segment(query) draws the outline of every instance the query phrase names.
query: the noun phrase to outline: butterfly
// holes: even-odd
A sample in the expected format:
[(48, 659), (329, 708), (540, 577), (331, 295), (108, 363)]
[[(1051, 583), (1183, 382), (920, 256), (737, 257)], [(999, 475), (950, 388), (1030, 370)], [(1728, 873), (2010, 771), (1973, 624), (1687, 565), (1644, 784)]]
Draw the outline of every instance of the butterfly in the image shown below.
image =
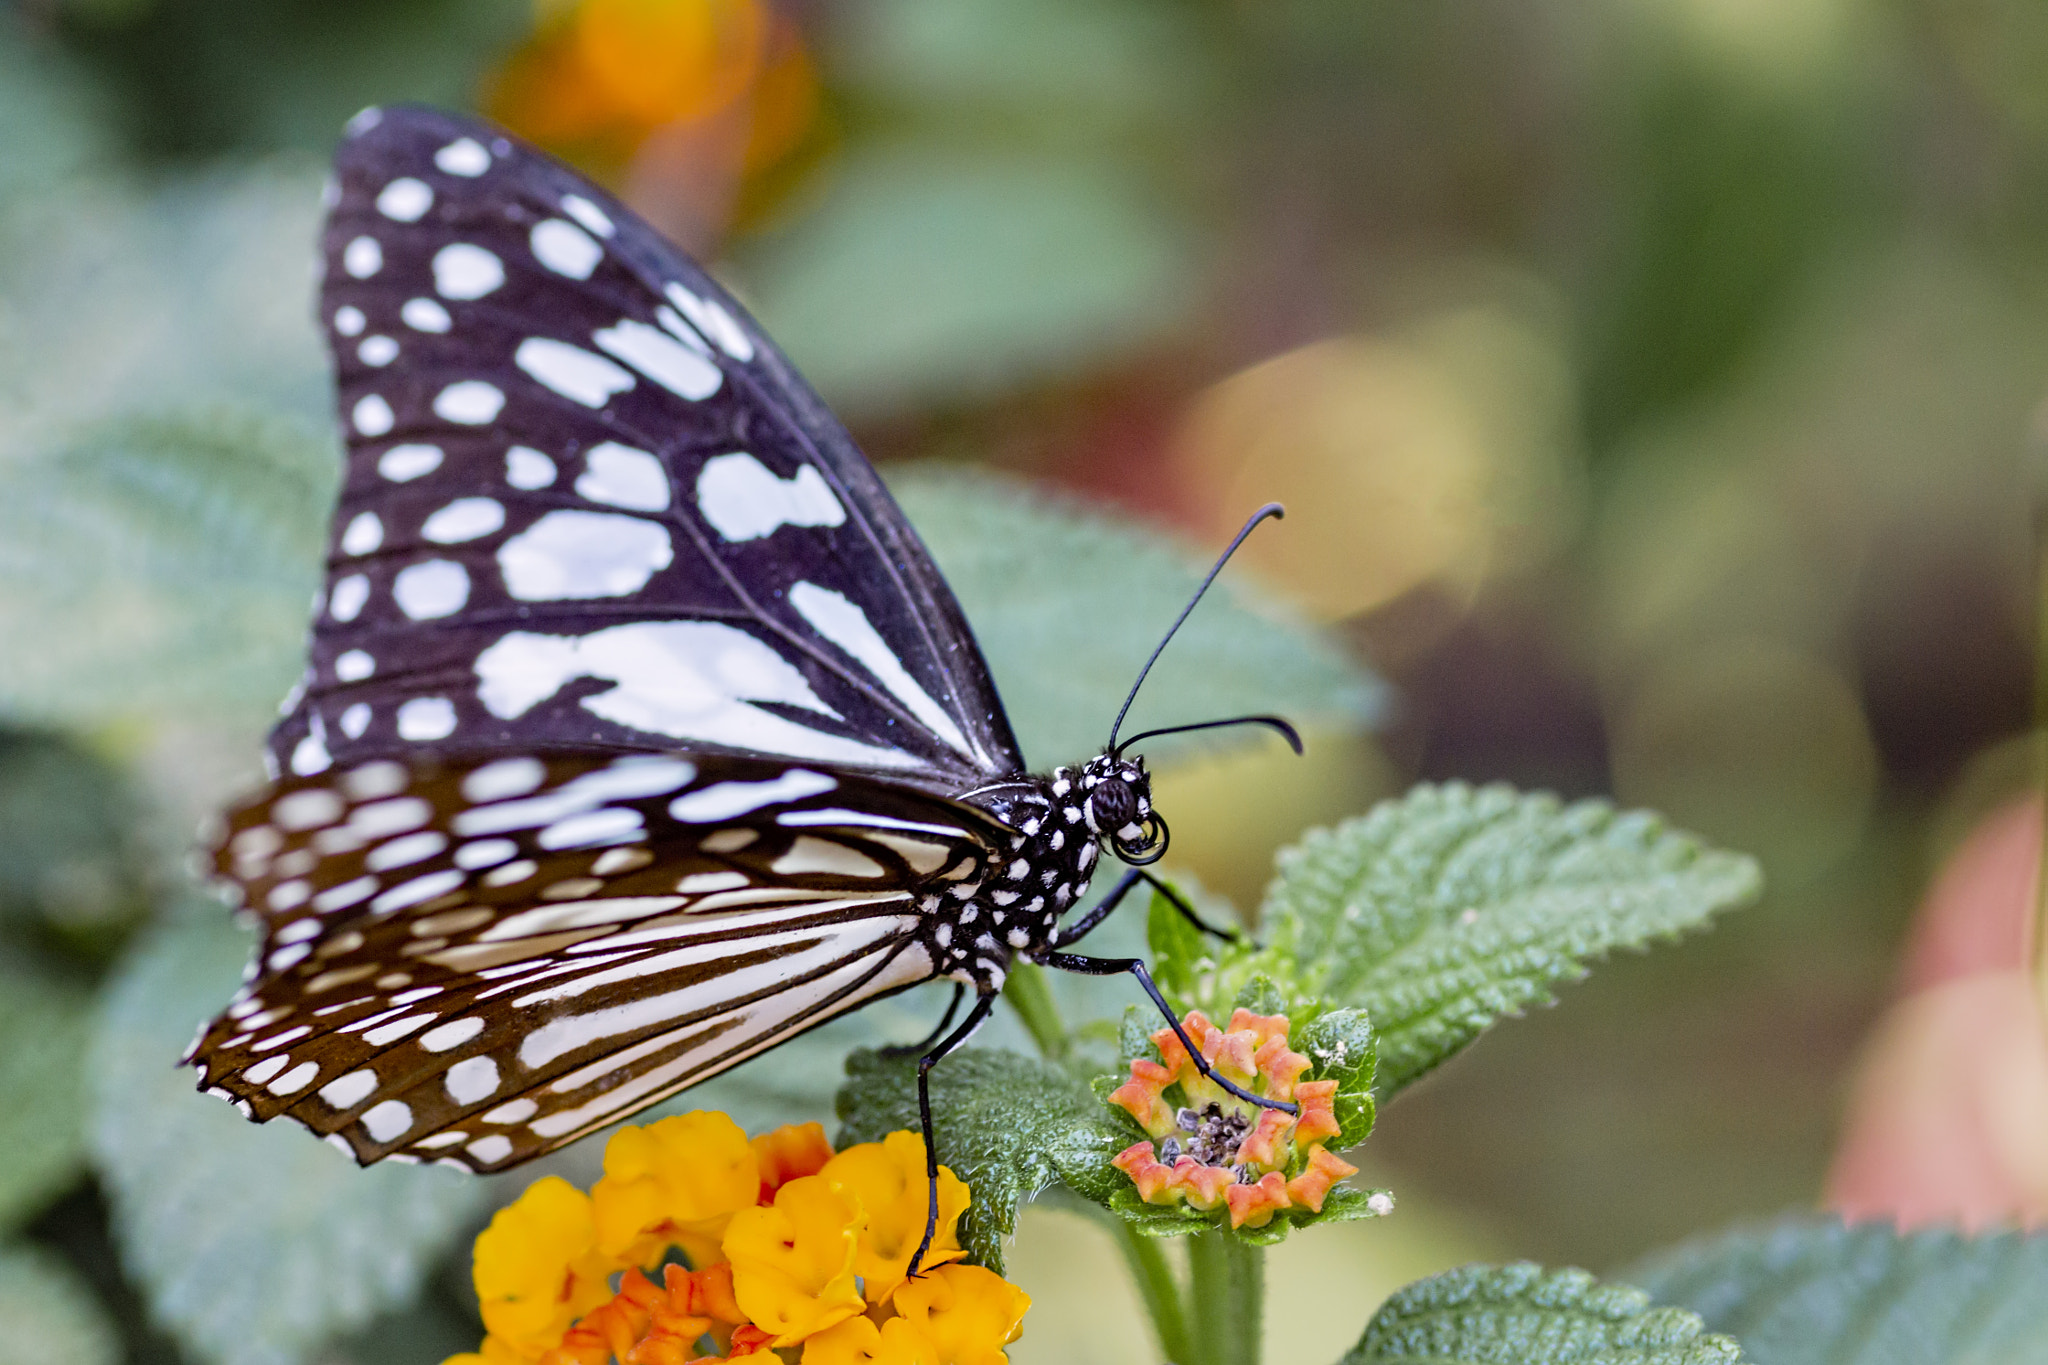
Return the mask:
[[(937, 978), (956, 982), (951, 1009), (918, 1051), (928, 1153), (934, 1154), (925, 1077), (986, 1018), (1013, 961), (1135, 975), (1164, 1010), (1142, 962), (1066, 953), (1166, 849), (1144, 762), (1115, 740), (1087, 763), (1030, 776), (980, 650), (952, 592), (853, 440), (743, 309), (698, 267), (617, 201), (560, 164), (488, 126), (425, 109), (391, 107), (352, 120), (328, 192), (319, 319), (331, 348), (347, 462), (305, 670), (267, 744), (271, 784), (230, 811), (214, 868), (264, 934), (239, 991), (188, 1052), (201, 1086), (259, 1121), (291, 1117), (361, 1162), (429, 1160), (492, 1173), (561, 1147), (862, 1004)], [(1132, 865), (1116, 892), (1067, 925), (1106, 850)], [(1244, 717), (1176, 729), (1258, 722), (1300, 741), (1276, 717)]]

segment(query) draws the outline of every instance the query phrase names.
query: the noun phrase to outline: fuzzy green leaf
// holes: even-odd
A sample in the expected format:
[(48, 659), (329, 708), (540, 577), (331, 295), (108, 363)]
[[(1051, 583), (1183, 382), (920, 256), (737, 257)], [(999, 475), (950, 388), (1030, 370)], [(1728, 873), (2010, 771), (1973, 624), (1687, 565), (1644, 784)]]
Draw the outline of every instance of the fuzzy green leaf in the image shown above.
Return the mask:
[(0, 650), (0, 699), (12, 713), (54, 723), (89, 724), (136, 713), (263, 718), (296, 676), (309, 600), (319, 584), (318, 553), (333, 488), (327, 444), (293, 423), (224, 409), (108, 424), (19, 472), (0, 510), (0, 639), (36, 646)]
[(1847, 1226), (1831, 1216), (1800, 1215), (1687, 1243), (1639, 1264), (1625, 1276), (1659, 1300), (1698, 1312), (1714, 1330), (1737, 1334), (1762, 1365), (2006, 1365), (2010, 1362), (2048, 1360), (2048, 1236), (1998, 1235), (1969, 1238), (1945, 1229), (1902, 1235), (1887, 1225)]
[(1382, 1101), (1467, 1044), (1499, 1017), (1550, 1000), (1553, 985), (1583, 976), (1587, 962), (1613, 950), (1674, 936), (1757, 894), (1761, 877), (1753, 859), (1713, 850), (1646, 813), (1619, 813), (1601, 801), (1562, 804), (1555, 797), (1454, 784), (1422, 787), (1332, 830), (1317, 830), (1283, 854), (1261, 918), (1270, 945), (1261, 961), (1287, 967), (1300, 991), (1369, 1012), (1379, 1043), (1376, 1092)]
[(211, 904), (198, 906), (137, 942), (107, 994), (94, 1052), (91, 1143), (110, 1197), (125, 1266), (148, 1300), (153, 1316), (196, 1359), (221, 1365), (292, 1365), (333, 1335), (410, 1301), (429, 1268), (491, 1192), (491, 1182), (436, 1168), (383, 1165), (365, 1170), (289, 1121), (252, 1126), (223, 1101), (196, 1093), (192, 1072), (174, 1065), (197, 1024), (231, 996), (249, 941)]
[(52, 980), (10, 964), (0, 963), (0, 1154), (0, 1231), (12, 1228), (34, 1214), (79, 1172), (82, 1162), (83, 1075), (90, 1018), (90, 997), (82, 988)]
[(90, 1289), (71, 1268), (44, 1249), (18, 1246), (0, 1247), (0, 1365), (112, 1365), (122, 1357), (118, 1333)]
[(1653, 1306), (1647, 1294), (1625, 1285), (1601, 1283), (1580, 1269), (1550, 1271), (1530, 1263), (1468, 1266), (1425, 1279), (1396, 1292), (1377, 1311), (1357, 1345), (1339, 1365), (1617, 1365), (1742, 1365), (1744, 1349), (1732, 1338), (1708, 1334), (1699, 1317), (1680, 1309)]
[(1026, 384), (1071, 376), (1143, 344), (1183, 314), (1188, 300), (1181, 286), (1194, 268), (1188, 227), (1143, 187), (1145, 178), (1112, 158), (1089, 154), (1050, 156), (1011, 148), (904, 141), (861, 149), (841, 160), (821, 210), (748, 251), (744, 272), (753, 309), (820, 390), (843, 413), (870, 414), (920, 403), (989, 397)]
[[(1159, 637), (1185, 605), (1206, 567), (1191, 549), (1127, 522), (1091, 513), (1007, 477), (928, 465), (893, 477), (890, 485), (958, 595), (983, 647), (1027, 757), (1035, 764), (1075, 760), (1099, 752), (1118, 706)], [(1225, 577), (1183, 627), (1147, 682), (1124, 731), (1253, 711), (1280, 712), (1302, 724), (1361, 725), (1379, 716), (1384, 689), (1328, 639), (1276, 604), (1248, 593)]]
[[(1007, 1051), (973, 1048), (944, 1059), (930, 1074), (938, 1159), (971, 1187), (972, 1204), (961, 1228), (961, 1242), (977, 1262), (1001, 1271), (1004, 1240), (1014, 1233), (1018, 1205), (1059, 1181), (1094, 1202), (1105, 1202), (1122, 1178), (1107, 1161), (1130, 1142), (1081, 1080), (1066, 1070)], [(891, 1131), (919, 1129), (915, 1062), (860, 1050), (846, 1060), (848, 1080), (838, 1093), (837, 1111), (843, 1125), (835, 1146), (878, 1140)]]

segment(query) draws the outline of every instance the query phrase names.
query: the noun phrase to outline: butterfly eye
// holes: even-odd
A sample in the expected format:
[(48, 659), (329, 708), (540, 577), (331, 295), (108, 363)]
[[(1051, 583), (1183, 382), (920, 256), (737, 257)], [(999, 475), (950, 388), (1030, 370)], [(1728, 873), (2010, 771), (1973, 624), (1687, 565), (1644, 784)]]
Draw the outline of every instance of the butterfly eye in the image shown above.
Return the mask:
[(1091, 821), (1097, 831), (1113, 835), (1132, 823), (1136, 816), (1137, 806), (1135, 794), (1127, 783), (1117, 778), (1108, 778), (1095, 788), (1089, 799)]

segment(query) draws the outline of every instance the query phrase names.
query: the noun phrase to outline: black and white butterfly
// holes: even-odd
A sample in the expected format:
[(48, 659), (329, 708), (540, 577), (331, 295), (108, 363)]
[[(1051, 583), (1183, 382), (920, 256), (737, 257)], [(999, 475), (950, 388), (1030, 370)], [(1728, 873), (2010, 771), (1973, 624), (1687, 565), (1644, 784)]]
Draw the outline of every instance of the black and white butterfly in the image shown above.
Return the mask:
[[(968, 623), (924, 548), (852, 440), (742, 309), (701, 270), (609, 196), (541, 154), (485, 126), (418, 108), (359, 114), (338, 154), (325, 233), (321, 320), (333, 352), (347, 463), (305, 677), (270, 739), (273, 784), (233, 811), (215, 865), (265, 931), (244, 987), (191, 1050), (201, 1085), (261, 1121), (288, 1114), (360, 1160), (434, 1160), (495, 1172), (575, 1140), (867, 1001), (939, 977), (961, 983), (923, 1067), (958, 1045), (988, 1011), (1014, 959), (1147, 978), (1140, 963), (1063, 953), (1115, 900), (1062, 929), (1105, 848), (1140, 866), (1165, 844), (1143, 762), (1115, 744), (1081, 767), (1030, 777)], [(977, 997), (966, 1021), (948, 1031), (966, 989)]]

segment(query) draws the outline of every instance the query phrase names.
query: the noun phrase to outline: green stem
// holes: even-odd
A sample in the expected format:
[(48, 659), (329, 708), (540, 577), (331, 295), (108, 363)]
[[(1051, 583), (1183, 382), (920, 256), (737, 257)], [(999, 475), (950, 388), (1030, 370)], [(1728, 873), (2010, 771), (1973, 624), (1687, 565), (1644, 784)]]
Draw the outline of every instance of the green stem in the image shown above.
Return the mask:
[(1190, 1340), (1180, 1284), (1165, 1255), (1161, 1239), (1141, 1235), (1123, 1219), (1111, 1219), (1113, 1231), (1151, 1319), (1163, 1359), (1176, 1365), (1194, 1365), (1196, 1358)]
[(1010, 967), (1003, 995), (1016, 1011), (1045, 1058), (1050, 1061), (1061, 1061), (1068, 1051), (1068, 1037), (1043, 969), (1031, 963), (1017, 962)]
[(1190, 1270), (1189, 1303), (1191, 1346), (1198, 1353), (1188, 1365), (1257, 1365), (1260, 1357), (1263, 1295), (1263, 1250), (1226, 1233), (1214, 1232), (1188, 1237)]

